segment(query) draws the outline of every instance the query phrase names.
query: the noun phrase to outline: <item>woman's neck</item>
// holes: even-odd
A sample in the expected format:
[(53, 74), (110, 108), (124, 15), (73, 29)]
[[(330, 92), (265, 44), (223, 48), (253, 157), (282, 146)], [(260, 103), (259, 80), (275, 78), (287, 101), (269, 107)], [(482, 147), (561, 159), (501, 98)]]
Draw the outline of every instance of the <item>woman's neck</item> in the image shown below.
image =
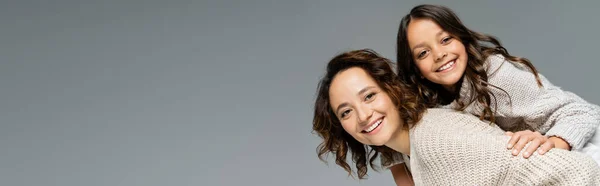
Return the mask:
[(410, 144), (409, 129), (407, 128), (403, 128), (393, 135), (389, 142), (385, 145), (390, 148), (396, 151), (406, 155), (410, 155)]

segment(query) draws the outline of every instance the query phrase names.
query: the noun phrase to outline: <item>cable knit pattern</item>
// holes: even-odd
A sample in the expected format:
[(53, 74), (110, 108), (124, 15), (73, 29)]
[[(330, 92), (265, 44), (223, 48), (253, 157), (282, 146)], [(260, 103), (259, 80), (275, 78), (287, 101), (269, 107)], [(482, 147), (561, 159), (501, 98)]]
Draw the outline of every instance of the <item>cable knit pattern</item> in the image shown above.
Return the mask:
[(410, 165), (414, 180), (416, 185), (600, 185), (600, 168), (590, 157), (579, 152), (573, 152), (560, 149), (552, 149), (544, 155), (533, 154), (529, 159), (525, 159), (521, 156), (514, 157), (505, 146), (509, 139), (499, 127), (482, 121), (478, 117), (450, 109), (429, 109), (420, 122), (410, 131), (411, 149)]
[[(538, 86), (534, 75), (522, 65), (508, 61), (502, 55), (492, 55), (486, 61), (486, 70), (488, 74), (488, 82), (493, 85), (502, 89), (491, 88), (497, 101), (491, 100), (491, 106), (493, 110), (497, 102), (496, 118), (496, 124), (505, 131), (518, 131), (527, 130), (538, 131), (547, 136), (557, 136), (562, 138), (571, 146), (573, 151), (580, 151), (588, 142), (600, 125), (600, 106), (588, 102), (571, 92), (562, 90), (548, 81), (543, 75), (539, 74), (543, 87)], [(460, 100), (470, 100), (470, 92), (469, 81), (465, 78), (460, 90)], [(474, 102), (463, 111), (478, 116), (482, 115), (483, 105)], [(460, 107), (456, 100), (448, 105), (438, 106), (442, 108), (456, 109)], [(383, 166), (385, 169), (405, 161), (395, 160), (391, 165)]]
[[(550, 83), (543, 75), (539, 74), (543, 87), (539, 87), (536, 82), (535, 77), (531, 72), (522, 65), (508, 61), (500, 55), (493, 55), (488, 58), (486, 62), (488, 75), (488, 82), (493, 85), (503, 89), (491, 88), (496, 98), (497, 103), (492, 99), (491, 104), (492, 110), (497, 104), (496, 117), (496, 123), (503, 129), (507, 131), (518, 131), (528, 129), (533, 131), (537, 131), (548, 136), (557, 136), (563, 138), (572, 148), (572, 150), (580, 150), (589, 140), (593, 136), (596, 129), (600, 124), (600, 107), (589, 103), (578, 96), (570, 92), (562, 90), (558, 87)], [(468, 113), (480, 116), (483, 108), (480, 103), (475, 103), (468, 106), (465, 110)], [(461, 100), (468, 100), (471, 91), (466, 78), (460, 90)], [(456, 101), (448, 105), (440, 106), (444, 108), (458, 109), (458, 105)]]

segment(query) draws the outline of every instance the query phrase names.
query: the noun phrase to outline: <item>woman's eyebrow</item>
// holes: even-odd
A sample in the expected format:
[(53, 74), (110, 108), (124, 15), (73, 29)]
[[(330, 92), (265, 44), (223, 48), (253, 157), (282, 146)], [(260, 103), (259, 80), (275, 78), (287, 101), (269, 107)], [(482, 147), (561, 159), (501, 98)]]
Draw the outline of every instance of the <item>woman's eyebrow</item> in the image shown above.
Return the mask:
[[(357, 96), (358, 96), (362, 94), (368, 90), (375, 88), (374, 86), (368, 86), (360, 90), (357, 94)], [(339, 110), (344, 107), (348, 106), (349, 104), (348, 102), (344, 102), (337, 106), (336, 111), (336, 113), (339, 113)]]

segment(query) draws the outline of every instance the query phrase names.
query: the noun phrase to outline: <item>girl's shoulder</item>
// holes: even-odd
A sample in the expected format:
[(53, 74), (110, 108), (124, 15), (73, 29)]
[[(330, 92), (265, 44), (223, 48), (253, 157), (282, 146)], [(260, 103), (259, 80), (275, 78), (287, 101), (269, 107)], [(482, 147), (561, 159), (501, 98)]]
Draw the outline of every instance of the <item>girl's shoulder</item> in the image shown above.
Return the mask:
[(484, 64), (489, 77), (490, 76), (493, 75), (497, 73), (502, 70), (508, 71), (515, 70), (522, 70), (529, 71), (529, 69), (524, 65), (520, 63), (514, 62), (507, 59), (502, 55), (500, 54), (494, 54), (487, 57)]

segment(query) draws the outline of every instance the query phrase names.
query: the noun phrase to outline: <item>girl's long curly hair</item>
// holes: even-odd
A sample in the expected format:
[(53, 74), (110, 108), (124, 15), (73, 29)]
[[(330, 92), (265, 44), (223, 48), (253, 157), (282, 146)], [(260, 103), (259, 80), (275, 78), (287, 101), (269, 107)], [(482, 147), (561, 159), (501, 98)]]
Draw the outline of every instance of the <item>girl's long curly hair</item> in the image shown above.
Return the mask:
[(374, 51), (367, 49), (362, 49), (343, 53), (336, 56), (328, 63), (325, 76), (320, 80), (317, 90), (317, 96), (314, 107), (313, 128), (313, 132), (317, 133), (323, 140), (317, 148), (318, 157), (326, 163), (326, 156), (330, 153), (335, 154), (335, 162), (349, 173), (349, 175), (353, 175), (352, 169), (347, 160), (348, 151), (350, 151), (353, 163), (355, 163), (356, 173), (359, 179), (364, 179), (367, 173), (369, 163), (374, 170), (378, 170), (373, 163), (378, 156), (382, 156), (382, 165), (387, 166), (395, 159), (395, 151), (385, 146), (371, 146), (360, 143), (343, 129), (339, 120), (330, 105), (329, 98), (329, 90), (332, 81), (338, 73), (353, 67), (358, 67), (363, 69), (375, 80), (379, 87), (389, 95), (393, 103), (396, 107), (407, 128), (414, 126), (420, 119), (427, 106), (423, 104), (416, 95), (414, 90), (405, 83), (399, 80), (393, 70), (392, 63), (387, 59), (382, 57)]
[[(499, 88), (488, 83), (488, 76), (485, 67), (485, 61), (490, 55), (500, 54), (506, 59), (523, 65), (529, 69), (535, 76), (539, 87), (543, 86), (536, 69), (528, 59), (519, 57), (511, 56), (508, 52), (501, 44), (499, 40), (493, 36), (484, 34), (471, 30), (466, 27), (452, 10), (444, 6), (423, 4), (414, 7), (409, 14), (402, 18), (397, 37), (397, 59), (398, 64), (397, 69), (399, 74), (403, 80), (411, 84), (415, 85), (421, 99), (426, 101), (430, 105), (447, 104), (455, 100), (459, 100), (459, 91), (464, 78), (468, 79), (470, 89), (473, 90), (468, 97), (472, 98), (464, 103), (460, 101), (458, 110), (463, 110), (473, 102), (477, 102), (483, 106), (483, 110), (480, 118), (495, 122), (494, 113), (496, 108), (492, 109), (491, 106), (492, 97), (495, 97), (489, 88)], [(421, 73), (416, 65), (408, 43), (407, 34), (407, 29), (412, 19), (428, 19), (433, 21), (452, 36), (458, 39), (465, 47), (468, 57), (467, 67), (461, 80), (455, 86), (456, 91), (450, 92), (440, 85), (421, 77)]]

